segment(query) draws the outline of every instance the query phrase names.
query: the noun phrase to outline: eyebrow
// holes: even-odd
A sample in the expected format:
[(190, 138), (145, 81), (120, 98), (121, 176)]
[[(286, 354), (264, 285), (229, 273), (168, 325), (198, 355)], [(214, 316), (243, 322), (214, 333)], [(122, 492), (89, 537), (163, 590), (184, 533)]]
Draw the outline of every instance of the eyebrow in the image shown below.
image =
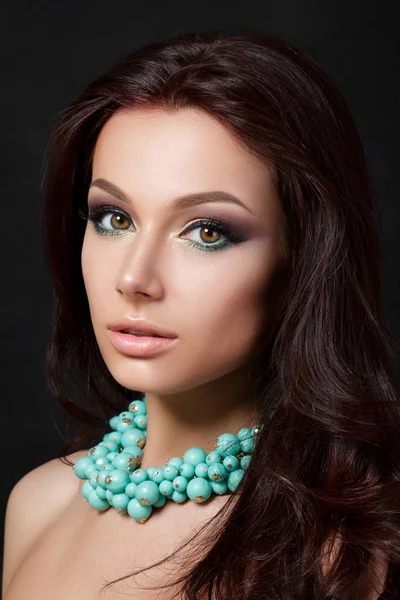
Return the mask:
[[(205, 203), (216, 202), (224, 202), (237, 204), (253, 214), (251, 210), (238, 198), (232, 194), (224, 191), (214, 190), (215, 191), (196, 192), (181, 196), (175, 199), (173, 203), (173, 209), (180, 210), (189, 207)], [(131, 204), (129, 196), (117, 186), (104, 178), (97, 178), (92, 182), (90, 187), (97, 187), (119, 199), (122, 203)]]

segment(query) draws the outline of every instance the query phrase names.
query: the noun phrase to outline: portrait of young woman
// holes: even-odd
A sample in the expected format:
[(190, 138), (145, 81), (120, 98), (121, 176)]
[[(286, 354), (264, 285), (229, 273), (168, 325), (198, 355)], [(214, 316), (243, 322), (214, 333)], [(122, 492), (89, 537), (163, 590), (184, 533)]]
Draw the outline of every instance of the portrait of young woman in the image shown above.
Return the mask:
[[(42, 212), (45, 253), (52, 278), (55, 303), (46, 367), (48, 387), (64, 408), (98, 434), (82, 451), (71, 443), (63, 455), (29, 472), (13, 488), (7, 505), (3, 585), (4, 600), (117, 600), (367, 600), (400, 598), (400, 426), (399, 391), (395, 376), (396, 346), (382, 308), (379, 203), (371, 182), (362, 138), (341, 92), (311, 57), (284, 40), (256, 31), (180, 32), (141, 46), (94, 80), (56, 119), (46, 155), (45, 192)], [(66, 393), (62, 382), (67, 371), (80, 386), (90, 409), (79, 406)]]

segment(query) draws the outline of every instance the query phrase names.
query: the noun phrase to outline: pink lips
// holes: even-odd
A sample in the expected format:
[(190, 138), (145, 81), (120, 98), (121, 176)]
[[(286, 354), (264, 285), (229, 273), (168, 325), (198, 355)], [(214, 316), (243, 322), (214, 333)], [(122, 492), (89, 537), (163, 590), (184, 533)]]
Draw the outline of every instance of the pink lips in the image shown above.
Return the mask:
[(147, 336), (137, 336), (119, 331), (115, 331), (108, 329), (108, 333), (110, 337), (110, 341), (117, 350), (124, 354), (131, 356), (143, 357), (157, 355), (169, 348), (178, 341), (178, 338)]

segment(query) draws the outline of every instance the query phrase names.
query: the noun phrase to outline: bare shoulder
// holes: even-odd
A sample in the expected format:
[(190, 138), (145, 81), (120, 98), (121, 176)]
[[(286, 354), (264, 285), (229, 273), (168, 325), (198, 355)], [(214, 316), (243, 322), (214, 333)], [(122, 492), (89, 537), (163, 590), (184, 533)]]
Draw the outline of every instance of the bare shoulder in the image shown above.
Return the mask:
[[(71, 501), (79, 489), (79, 479), (73, 475), (72, 467), (65, 463), (60, 458), (55, 458), (35, 468), (24, 475), (13, 487), (8, 498), (5, 517), (4, 546), (3, 573), (3, 594), (12, 577), (25, 555), (38, 539), (43, 531), (51, 524)], [(66, 456), (69, 462), (75, 464), (78, 459), (86, 454), (88, 450), (82, 450)]]

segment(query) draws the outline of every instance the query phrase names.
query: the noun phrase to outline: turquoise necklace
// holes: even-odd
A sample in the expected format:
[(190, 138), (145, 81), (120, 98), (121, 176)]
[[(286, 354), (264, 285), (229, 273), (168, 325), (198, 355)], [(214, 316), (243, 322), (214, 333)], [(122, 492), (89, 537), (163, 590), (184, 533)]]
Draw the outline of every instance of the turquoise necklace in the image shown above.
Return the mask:
[(207, 453), (199, 447), (193, 447), (186, 451), (183, 458), (175, 457), (166, 462), (164, 467), (158, 468), (151, 466), (146, 469), (140, 468), (147, 435), (147, 421), (146, 396), (141, 400), (135, 400), (130, 403), (127, 410), (111, 418), (109, 424), (114, 431), (103, 435), (103, 441), (91, 448), (86, 455), (75, 463), (73, 470), (78, 478), (86, 480), (81, 489), (82, 496), (95, 510), (102, 511), (112, 507), (120, 514), (127, 514), (141, 524), (150, 517), (154, 508), (162, 508), (169, 499), (180, 504), (189, 498), (196, 503), (202, 503), (209, 499), (212, 494), (219, 495), (235, 491), (240, 482), (249, 463), (259, 434), (264, 425), (240, 429), (236, 436), (230, 433), (224, 433), (218, 437), (211, 452)]

